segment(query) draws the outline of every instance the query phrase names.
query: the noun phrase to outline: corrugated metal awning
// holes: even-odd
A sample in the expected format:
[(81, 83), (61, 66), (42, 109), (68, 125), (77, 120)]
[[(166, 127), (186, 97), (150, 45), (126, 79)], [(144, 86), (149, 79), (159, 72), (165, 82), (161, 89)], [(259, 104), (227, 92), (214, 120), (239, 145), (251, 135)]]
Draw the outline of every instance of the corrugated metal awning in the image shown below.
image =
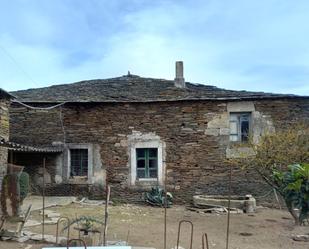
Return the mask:
[(63, 147), (61, 146), (56, 146), (38, 147), (34, 146), (24, 145), (17, 143), (9, 141), (4, 141), (6, 140), (2, 139), (0, 141), (0, 146), (5, 147), (9, 150), (11, 151), (26, 152), (31, 152), (54, 153), (58, 153), (63, 151)]

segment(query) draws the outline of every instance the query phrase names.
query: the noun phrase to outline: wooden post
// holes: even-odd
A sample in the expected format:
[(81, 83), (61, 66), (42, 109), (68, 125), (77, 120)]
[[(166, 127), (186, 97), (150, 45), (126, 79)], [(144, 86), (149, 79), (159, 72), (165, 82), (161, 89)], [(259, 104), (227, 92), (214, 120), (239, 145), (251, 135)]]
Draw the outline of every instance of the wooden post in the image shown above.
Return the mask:
[(103, 246), (106, 246), (106, 240), (107, 230), (108, 214), (108, 207), (110, 196), (110, 186), (108, 185), (106, 185), (106, 194), (105, 211), (104, 223), (103, 240)]
[(228, 200), (228, 206), (227, 223), (227, 227), (226, 244), (226, 249), (230, 248), (229, 247), (229, 236), (230, 220), (230, 210), (231, 194), (231, 188), (232, 172), (232, 165), (230, 165), (229, 178), (229, 184), (228, 189), (229, 187)]
[(42, 198), (43, 196), (42, 203), (43, 201), (42, 206), (42, 240), (44, 240), (45, 226), (45, 173), (46, 163), (46, 159), (44, 156), (43, 161), (43, 177), (42, 186), (43, 184), (42, 189)]

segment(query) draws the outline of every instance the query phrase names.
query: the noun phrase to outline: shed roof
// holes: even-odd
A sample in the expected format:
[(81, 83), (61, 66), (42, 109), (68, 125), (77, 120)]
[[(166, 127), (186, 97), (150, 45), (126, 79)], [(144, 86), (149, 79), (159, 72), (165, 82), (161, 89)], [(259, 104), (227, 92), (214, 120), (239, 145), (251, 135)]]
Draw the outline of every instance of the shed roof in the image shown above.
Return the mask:
[(40, 102), (44, 103), (49, 102), (57, 103), (66, 102), (147, 102), (168, 101), (191, 100), (234, 100), (253, 99), (276, 98), (309, 98), (309, 96), (300, 96), (288, 94), (279, 94), (259, 92), (242, 91), (228, 90), (209, 85), (198, 84), (186, 82), (186, 88), (176, 88), (173, 80), (158, 79), (141, 77), (134, 75), (126, 75), (120, 77), (105, 79), (87, 80), (69, 84), (55, 85), (48, 87), (24, 90), (12, 92), (20, 101), (32, 103), (36, 102)]
[(0, 146), (8, 148), (8, 150), (16, 151), (21, 152), (32, 152), (51, 153), (56, 153), (61, 152), (63, 151), (63, 147), (59, 146), (38, 147), (37, 147), (26, 145), (24, 145), (17, 143), (9, 141), (7, 141), (4, 139), (0, 137)]

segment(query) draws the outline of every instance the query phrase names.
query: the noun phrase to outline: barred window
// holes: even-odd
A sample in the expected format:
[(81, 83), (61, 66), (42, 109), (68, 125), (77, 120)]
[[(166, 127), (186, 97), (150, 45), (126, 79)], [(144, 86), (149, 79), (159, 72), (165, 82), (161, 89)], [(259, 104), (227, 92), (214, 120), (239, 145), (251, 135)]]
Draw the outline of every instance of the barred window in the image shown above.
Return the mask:
[(70, 149), (70, 172), (71, 176), (87, 176), (88, 174), (88, 149)]

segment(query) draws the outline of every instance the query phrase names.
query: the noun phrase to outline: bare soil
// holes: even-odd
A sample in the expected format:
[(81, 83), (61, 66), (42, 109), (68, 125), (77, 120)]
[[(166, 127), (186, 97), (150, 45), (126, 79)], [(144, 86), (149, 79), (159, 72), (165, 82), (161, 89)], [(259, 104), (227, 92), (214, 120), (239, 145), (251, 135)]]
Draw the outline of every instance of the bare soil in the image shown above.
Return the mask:
[[(309, 242), (297, 242), (292, 240), (292, 235), (299, 234), (309, 234), (309, 226), (298, 227), (294, 227), (293, 222), (288, 212), (274, 209), (261, 208), (254, 214), (231, 214), (229, 249), (255, 249), (259, 248), (268, 249), (284, 248), (289, 249), (294, 248), (305, 249), (309, 249)], [(139, 246), (147, 246), (159, 249), (163, 249), (164, 227), (164, 209), (146, 206), (130, 205), (127, 204), (123, 205), (110, 206), (109, 213), (108, 240), (115, 241), (117, 240), (128, 241), (130, 245)], [(204, 232), (208, 234), (210, 248), (224, 249), (226, 245), (227, 214), (206, 214), (189, 211), (183, 206), (175, 206), (167, 210), (167, 249), (175, 247), (177, 239), (178, 224), (180, 220), (188, 220), (194, 223), (193, 249), (197, 249), (202, 248), (202, 236)], [(89, 206), (78, 204), (71, 204), (66, 206), (50, 208), (48, 209), (58, 212), (63, 216), (67, 216), (73, 218), (83, 215), (91, 215), (103, 222), (104, 206)], [(42, 248), (43, 244), (34, 243), (0, 242), (0, 248), (11, 249), (22, 248), (35, 249)], [(185, 248), (189, 248), (190, 234), (189, 226), (185, 224), (181, 232), (180, 245)], [(45, 225), (45, 233), (55, 235), (56, 225)], [(41, 221), (41, 217), (38, 211), (34, 211), (29, 218)], [(31, 227), (26, 229), (35, 232), (42, 232), (42, 226)], [(71, 237), (77, 237), (76, 230)]]

